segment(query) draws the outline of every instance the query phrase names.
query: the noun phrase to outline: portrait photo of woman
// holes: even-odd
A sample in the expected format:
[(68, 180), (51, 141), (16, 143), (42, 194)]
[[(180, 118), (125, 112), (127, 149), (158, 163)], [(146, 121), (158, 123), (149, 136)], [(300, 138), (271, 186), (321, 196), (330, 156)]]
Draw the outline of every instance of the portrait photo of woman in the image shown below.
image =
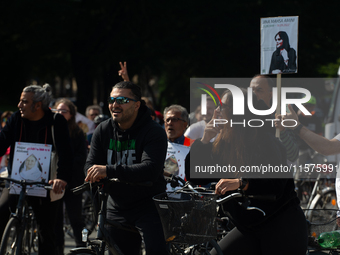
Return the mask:
[(41, 177), (42, 173), (42, 169), (40, 164), (36, 157), (32, 154), (21, 164), (19, 171), (20, 176), (24, 179), (27, 180), (37, 180)]
[[(164, 171), (168, 174), (177, 175), (179, 174), (179, 168), (176, 157), (173, 155), (172, 155), (166, 159), (164, 165)], [(170, 175), (166, 175), (168, 176)]]
[(290, 47), (289, 38), (286, 32), (282, 31), (281, 31), (276, 34), (275, 34), (274, 38), (276, 45), (276, 50), (273, 52), (270, 65), (269, 72), (270, 74), (289, 73), (296, 73), (297, 71), (297, 59), (296, 50)]

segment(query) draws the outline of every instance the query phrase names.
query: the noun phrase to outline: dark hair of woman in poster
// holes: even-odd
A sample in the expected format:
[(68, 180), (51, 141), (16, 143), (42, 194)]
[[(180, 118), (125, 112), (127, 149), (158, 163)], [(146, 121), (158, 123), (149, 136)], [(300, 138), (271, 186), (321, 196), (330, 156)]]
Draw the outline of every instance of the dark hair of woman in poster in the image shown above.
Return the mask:
[(270, 74), (287, 73), (295, 73), (297, 69), (297, 63), (296, 51), (292, 48), (290, 46), (289, 42), (289, 38), (286, 32), (282, 31), (279, 31), (274, 37), (274, 39), (276, 43), (276, 50), (273, 52), (270, 65), (269, 72)]

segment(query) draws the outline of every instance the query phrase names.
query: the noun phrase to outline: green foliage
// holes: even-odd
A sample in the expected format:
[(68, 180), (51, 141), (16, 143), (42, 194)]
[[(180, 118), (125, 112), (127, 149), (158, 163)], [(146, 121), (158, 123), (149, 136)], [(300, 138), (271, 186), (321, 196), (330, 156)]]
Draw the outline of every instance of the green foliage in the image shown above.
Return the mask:
[(335, 63), (330, 63), (319, 67), (318, 72), (319, 73), (326, 76), (327, 77), (334, 77), (337, 73), (339, 69), (340, 65), (340, 59), (339, 57)]

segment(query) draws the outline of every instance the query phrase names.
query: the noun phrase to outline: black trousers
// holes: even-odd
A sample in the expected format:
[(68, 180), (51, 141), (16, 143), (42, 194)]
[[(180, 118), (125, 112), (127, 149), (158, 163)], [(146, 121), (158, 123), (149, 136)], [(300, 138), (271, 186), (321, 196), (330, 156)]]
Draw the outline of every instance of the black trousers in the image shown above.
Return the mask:
[[(72, 227), (76, 245), (78, 247), (82, 247), (86, 246), (86, 243), (82, 242), (82, 236), (81, 232), (85, 226), (84, 220), (82, 217), (82, 194), (75, 195), (68, 189), (67, 189), (64, 196), (62, 200), (64, 203), (68, 218)], [(56, 230), (57, 246), (64, 246), (64, 228), (63, 230), (64, 222), (64, 209), (62, 205), (61, 205), (58, 212)]]
[[(129, 211), (120, 212), (108, 209), (107, 214), (108, 219), (114, 220), (134, 227), (139, 231), (139, 234), (128, 231), (124, 231), (115, 227), (107, 226), (106, 228), (110, 233), (110, 235), (122, 250), (123, 254), (135, 255), (133, 254), (139, 255), (140, 251), (142, 236), (145, 244), (146, 255), (159, 255), (168, 254), (165, 241), (163, 230), (159, 216), (153, 201), (150, 201), (150, 203), (146, 203), (142, 206)], [(110, 198), (108, 202), (110, 204)]]
[[(32, 207), (36, 218), (39, 236), (39, 255), (55, 255), (55, 227), (57, 215), (58, 208), (60, 204), (60, 200), (51, 202), (48, 193), (46, 198), (27, 196), (28, 202)], [(9, 194), (9, 191), (6, 187), (2, 192), (0, 199), (0, 213), (1, 217), (0, 224), (1, 237), (8, 220), (11, 212), (15, 212), (16, 205), (18, 200), (18, 195)]]
[[(307, 231), (307, 225), (305, 217), (299, 205), (290, 206), (290, 207), (264, 224), (257, 230), (250, 232), (245, 232), (235, 228), (224, 237), (219, 243), (220, 246), (224, 254), (233, 255), (235, 254), (240, 255), (246, 254), (259, 255), (270, 255), (274, 254), (279, 255), (305, 255), (307, 250), (307, 244), (308, 240)], [(217, 254), (214, 249), (210, 254)]]

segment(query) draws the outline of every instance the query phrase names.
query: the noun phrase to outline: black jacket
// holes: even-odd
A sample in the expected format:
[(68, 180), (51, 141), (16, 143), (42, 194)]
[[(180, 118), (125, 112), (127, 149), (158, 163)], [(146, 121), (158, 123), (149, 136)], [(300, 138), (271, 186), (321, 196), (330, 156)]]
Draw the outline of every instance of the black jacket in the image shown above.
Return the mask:
[[(56, 147), (59, 159), (57, 173), (57, 178), (69, 182), (71, 178), (73, 155), (71, 147), (68, 126), (65, 118), (61, 114), (57, 114), (54, 120), (54, 114), (49, 110), (45, 112), (44, 117), (40, 120), (33, 122), (26, 119), (22, 118), (19, 111), (15, 112), (7, 122), (6, 125), (0, 133), (0, 155), (4, 155), (8, 147), (11, 146), (10, 155), (10, 160), (8, 168), (9, 174), (11, 174), (12, 168), (12, 162), (15, 146), (15, 142), (21, 141), (22, 142), (37, 143), (44, 144), (46, 135), (46, 143), (52, 145), (52, 150), (55, 150), (53, 143), (51, 126), (54, 125), (54, 134)], [(34, 122), (34, 127), (31, 126)]]
[[(264, 216), (258, 211), (253, 210), (249, 211), (246, 210), (238, 204), (239, 200), (235, 199), (224, 204), (224, 208), (227, 213), (232, 219), (236, 226), (241, 230), (252, 230), (259, 227), (265, 222), (269, 220), (273, 217), (277, 217), (281, 211), (290, 206), (298, 205), (299, 201), (296, 194), (293, 178), (263, 178), (259, 172), (256, 178), (249, 179), (249, 187), (245, 193), (249, 195), (271, 195), (276, 196), (274, 200), (269, 199), (265, 200), (250, 199), (250, 206), (257, 207), (265, 211), (266, 216)], [(278, 139), (271, 134), (265, 132), (260, 135), (257, 146), (254, 152), (252, 159), (252, 166), (267, 165), (275, 166), (286, 165), (286, 156), (285, 149)], [(195, 171), (195, 165), (214, 165), (220, 161), (212, 155), (212, 143), (204, 144), (199, 141), (195, 141), (191, 148), (190, 154), (190, 165), (191, 171)], [(211, 179), (207, 180), (201, 179), (196, 179), (190, 180), (190, 174), (186, 168), (187, 179), (197, 184), (204, 184), (208, 182), (218, 181), (220, 179)], [(292, 172), (287, 174), (293, 176)]]
[(72, 179), (68, 185), (70, 189), (80, 185), (84, 183), (85, 176), (83, 171), (87, 156), (87, 144), (84, 132), (80, 128), (76, 128), (78, 129), (74, 131), (74, 135), (71, 138), (71, 143), (73, 151), (74, 158), (73, 160), (72, 175)]
[(281, 54), (279, 49), (273, 52), (270, 65), (269, 72), (271, 74), (273, 70), (279, 69), (283, 73), (287, 73), (287, 72), (291, 73), (295, 73), (297, 68), (296, 59), (296, 51), (292, 48), (290, 48), (288, 52), (288, 59), (289, 57), (288, 63), (288, 67), (284, 62), (284, 60)]
[[(111, 118), (103, 122), (96, 128), (92, 138), (90, 151), (84, 168), (86, 172), (93, 164), (102, 165), (106, 165), (108, 178), (117, 178), (122, 182), (115, 182), (110, 185), (109, 193), (113, 200), (116, 209), (131, 209), (146, 202), (152, 201), (152, 197), (157, 194), (164, 192), (166, 185), (163, 175), (163, 170), (167, 147), (167, 139), (164, 129), (157, 123), (151, 119), (149, 110), (145, 105), (141, 105), (136, 119), (131, 128), (124, 131), (120, 130), (116, 122)], [(135, 185), (130, 184), (140, 182), (153, 182), (151, 187)]]

